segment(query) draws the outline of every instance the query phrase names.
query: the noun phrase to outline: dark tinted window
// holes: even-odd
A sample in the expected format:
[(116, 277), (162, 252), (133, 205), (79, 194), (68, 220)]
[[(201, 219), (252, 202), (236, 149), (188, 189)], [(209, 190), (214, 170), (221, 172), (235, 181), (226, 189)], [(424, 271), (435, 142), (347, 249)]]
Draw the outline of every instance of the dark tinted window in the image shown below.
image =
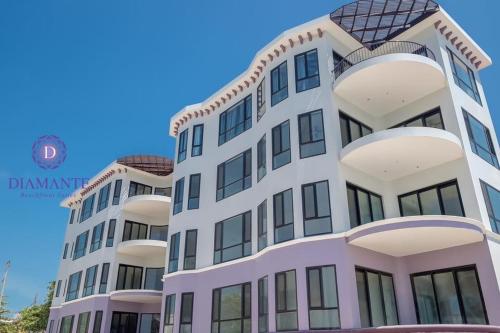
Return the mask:
[(247, 256), (251, 254), (251, 211), (249, 211), (244, 213), (227, 219), (215, 225), (214, 265), (215, 264), (228, 261)]
[(320, 86), (320, 80), (318, 58), (317, 50), (315, 49), (295, 56), (295, 64), (296, 86), (296, 92), (300, 92)]
[(220, 114), (219, 119), (219, 139), (218, 144), (221, 145), (251, 128), (252, 124), (252, 96), (251, 94), (237, 103), (229, 109)]
[(251, 187), (252, 183), (252, 158), (251, 149), (250, 149), (242, 153), (219, 165), (217, 171), (217, 191), (216, 196), (217, 202), (221, 200), (247, 189)]
[(281, 167), (291, 162), (290, 134), (290, 123), (288, 120), (278, 125), (272, 129), (272, 149), (273, 157), (272, 162), (273, 166), (273, 170)]

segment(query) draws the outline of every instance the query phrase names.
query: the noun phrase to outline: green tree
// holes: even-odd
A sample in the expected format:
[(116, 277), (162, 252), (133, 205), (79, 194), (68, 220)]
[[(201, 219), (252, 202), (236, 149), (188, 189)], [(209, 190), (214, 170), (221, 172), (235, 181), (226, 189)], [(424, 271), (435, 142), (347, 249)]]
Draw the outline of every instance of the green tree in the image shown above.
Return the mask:
[(50, 312), (50, 308), (54, 294), (55, 282), (53, 281), (48, 284), (46, 297), (43, 304), (34, 304), (25, 308), (20, 312), (19, 317), (16, 323), (19, 332), (42, 332), (46, 329)]
[(7, 301), (5, 296), (4, 296), (0, 305), (0, 333), (12, 333), (17, 332), (17, 330), (15, 326), (15, 324), (9, 316), (10, 312), (7, 307)]

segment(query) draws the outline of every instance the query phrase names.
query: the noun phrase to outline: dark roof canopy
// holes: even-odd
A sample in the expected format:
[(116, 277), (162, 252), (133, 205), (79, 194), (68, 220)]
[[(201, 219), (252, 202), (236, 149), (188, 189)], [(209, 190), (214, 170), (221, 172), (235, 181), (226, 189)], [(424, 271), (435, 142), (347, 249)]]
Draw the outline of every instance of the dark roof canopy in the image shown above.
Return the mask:
[(151, 155), (132, 155), (118, 158), (117, 163), (133, 168), (147, 172), (155, 175), (162, 176), (167, 176), (173, 172), (174, 165), (173, 161), (164, 157)]
[(365, 46), (369, 47), (374, 44), (379, 44), (392, 39), (416, 24), (439, 10), (439, 5), (435, 2), (431, 0), (361, 0), (342, 6), (330, 14), (331, 20)]

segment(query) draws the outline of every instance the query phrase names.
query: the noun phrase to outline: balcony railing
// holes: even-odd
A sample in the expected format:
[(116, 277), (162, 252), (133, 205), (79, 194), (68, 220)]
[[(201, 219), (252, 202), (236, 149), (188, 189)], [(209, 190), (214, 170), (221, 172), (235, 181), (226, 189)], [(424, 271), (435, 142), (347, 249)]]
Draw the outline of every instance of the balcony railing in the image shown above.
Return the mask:
[(436, 59), (434, 53), (424, 45), (413, 42), (405, 41), (389, 41), (387, 42), (373, 44), (369, 47), (363, 47), (353, 51), (336, 64), (333, 71), (336, 79), (342, 74), (353, 66), (369, 59), (380, 56), (400, 53), (420, 55), (431, 59), (435, 61)]

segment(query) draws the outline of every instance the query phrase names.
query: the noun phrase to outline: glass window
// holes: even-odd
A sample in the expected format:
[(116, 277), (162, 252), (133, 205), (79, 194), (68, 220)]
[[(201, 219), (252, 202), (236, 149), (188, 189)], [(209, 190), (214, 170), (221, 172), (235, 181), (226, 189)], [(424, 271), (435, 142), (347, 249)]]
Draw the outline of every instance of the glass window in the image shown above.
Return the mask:
[(298, 330), (297, 305), (296, 276), (295, 270), (292, 270), (275, 274), (275, 278), (276, 324), (276, 331)]
[(413, 289), (417, 308), (417, 317), (420, 324), (488, 324), (483, 298), (479, 281), (475, 267), (470, 267), (454, 268), (431, 272), (417, 273), (411, 276)]
[(295, 56), (295, 64), (296, 86), (296, 93), (300, 92), (320, 86), (320, 82), (319, 69), (317, 49), (315, 49)]
[(99, 294), (105, 294), (107, 290), (108, 278), (109, 274), (109, 270), (110, 264), (108, 263), (103, 263), (101, 271), (101, 274), (99, 288)]
[(266, 91), (265, 76), (257, 88), (257, 121), (258, 121), (262, 118), (266, 111), (266, 98), (265, 91)]
[(148, 195), (152, 194), (152, 186), (147, 185), (140, 183), (132, 181), (130, 183), (128, 196), (131, 197), (138, 195)]
[(341, 133), (342, 147), (344, 147), (348, 144), (362, 137), (373, 133), (373, 129), (369, 127), (349, 116), (342, 112), (339, 112), (340, 127)]
[(174, 294), (170, 294), (172, 295), (167, 295), (165, 300), (164, 321), (164, 333), (173, 333), (174, 320), (175, 316), (175, 303), (176, 295)]
[(266, 168), (266, 135), (264, 134), (262, 138), (259, 141), (257, 145), (257, 181), (260, 181), (266, 174), (267, 173)]
[(251, 211), (249, 211), (219, 222), (215, 226), (215, 236), (214, 259), (214, 264), (230, 261), (239, 258), (247, 256), (251, 254)]
[(177, 163), (179, 163), (185, 160), (186, 158), (188, 135), (188, 129), (186, 129), (180, 133), (179, 138), (177, 159)]
[(110, 189), (111, 187), (111, 183), (108, 183), (108, 184), (101, 188), (99, 192), (99, 194), (97, 208), (96, 212), (98, 212), (106, 208), (107, 208), (109, 200)]
[(347, 186), (347, 196), (348, 202), (350, 223), (352, 228), (356, 227), (363, 224), (384, 219), (382, 197), (379, 195), (348, 183)]
[(398, 325), (399, 323), (392, 275), (387, 273), (380, 272), (356, 267), (356, 280), (358, 295), (358, 300), (362, 327), (370, 327)]
[(83, 201), (82, 208), (80, 218), (80, 222), (82, 222), (86, 220), (92, 216), (94, 201), (95, 197), (95, 193), (90, 196)]
[(47, 333), (53, 333), (54, 324), (54, 320), (50, 320), (49, 322), (49, 326), (47, 331), (49, 332)]
[(138, 314), (136, 313), (117, 312), (113, 312), (112, 315), (111, 326), (110, 333), (135, 333), (137, 330)]
[(121, 189), (122, 185), (122, 181), (123, 180), (119, 179), (115, 181), (114, 192), (113, 194), (112, 205), (118, 205), (120, 201)]
[(500, 233), (500, 191), (499, 191), (488, 184), (482, 181), (481, 180), (481, 185), (484, 198), (487, 209), (488, 215), (490, 220), (492, 231), (496, 233)]
[(186, 233), (185, 243), (184, 260), (183, 270), (188, 270), (195, 269), (196, 267), (196, 262), (197, 240), (197, 230), (195, 229), (193, 230), (187, 230)]
[(180, 326), (179, 331), (181, 333), (191, 333), (192, 331), (193, 304), (194, 300), (194, 293), (190, 292), (191, 293), (182, 293), (181, 298)]
[(267, 247), (268, 243), (267, 236), (267, 199), (266, 199), (259, 205), (257, 210), (258, 210), (257, 220), (258, 224), (258, 251), (260, 251), (266, 247)]
[(252, 95), (249, 95), (227, 110), (220, 114), (219, 119), (219, 140), (218, 142), (219, 146), (239, 135), (252, 127)]
[(331, 266), (313, 267), (307, 268), (308, 299), (309, 311), (309, 323), (310, 329), (331, 329), (340, 328), (339, 308), (337, 291), (336, 270), (335, 266)]
[(475, 75), (472, 69), (470, 68), (458, 57), (448, 48), (448, 53), (450, 58), (451, 66), (454, 78), (455, 83), (465, 92), (472, 98), (482, 106), (481, 100), (477, 86)]
[(165, 270), (164, 266), (160, 268), (146, 268), (146, 274), (144, 284), (144, 289), (151, 290), (156, 290), (161, 291), (163, 288), (163, 283), (161, 280), (163, 276)]
[(62, 281), (60, 280), (58, 280), (56, 290), (55, 297), (59, 297), (60, 294), (61, 284)]
[(123, 235), (122, 237), (122, 241), (136, 240), (143, 239), (147, 239), (147, 237), (148, 225), (136, 222), (125, 220)]
[(66, 316), (62, 318), (60, 329), (59, 333), (72, 333), (72, 332), (74, 317), (73, 315), (69, 316)]
[[(139, 333), (159, 333), (160, 329), (160, 314), (158, 313), (144, 313), (140, 315), (142, 316), (141, 317), (139, 329)], [(134, 333), (136, 332), (131, 332)]]
[(97, 274), (98, 265), (94, 265), (96, 266), (88, 267), (86, 271), (84, 283), (82, 297), (85, 297), (94, 294), (94, 290)]
[(76, 333), (86, 333), (88, 332), (90, 317), (91, 312), (87, 312), (83, 313), (80, 313), (78, 317), (77, 327), (76, 329)]
[(472, 150), (472, 151), (484, 160), (497, 168), (499, 167), (498, 161), (489, 130), (487, 127), (486, 127), (474, 117), (468, 113), (463, 109), (463, 113), (469, 138)]
[(194, 175), (190, 175), (190, 180), (188, 198), (188, 205), (187, 210), (194, 209), (199, 209), (200, 190), (201, 174), (192, 174)]
[(306, 158), (326, 153), (323, 122), (323, 118), (322, 109), (298, 115), (300, 148), (300, 158)]
[(459, 190), (457, 180), (451, 180), (453, 181), (446, 182), (405, 194), (399, 196), (399, 203), (402, 216), (431, 215), (441, 215), (464, 216), (464, 213)]
[(213, 290), (212, 311), (212, 333), (224, 333), (228, 332), (235, 333), (251, 333), (251, 284), (249, 283), (242, 284), (219, 288)]
[(82, 272), (81, 270), (80, 272), (74, 273), (70, 275), (69, 280), (66, 297), (66, 301), (70, 301), (78, 298), (79, 296), (79, 291)]
[(114, 238), (116, 223), (116, 219), (112, 219), (109, 221), (107, 237), (106, 242), (106, 247), (112, 247), (114, 242)]
[(73, 260), (75, 260), (81, 257), (85, 256), (86, 252), (89, 231), (86, 231), (77, 236), (73, 256)]
[(289, 119), (272, 129), (272, 148), (273, 158), (272, 162), (274, 170), (283, 166), (291, 162), (291, 158), (290, 135), (290, 124)]
[(173, 215), (174, 215), (181, 212), (183, 207), (184, 184), (184, 177), (178, 180), (177, 180), (175, 185), (174, 202)]
[(105, 224), (105, 222), (103, 222), (93, 227), (93, 229), (91, 243), (89, 253), (93, 252), (101, 248)]
[(304, 225), (304, 232), (305, 236), (308, 236), (320, 234), (331, 233), (332, 229), (329, 190), (329, 184), (327, 180), (318, 182), (302, 185), (302, 202)]
[(143, 268), (141, 267), (129, 265), (120, 264), (119, 266), (118, 273), (116, 290), (118, 290), (141, 289), (142, 283), (142, 278)]
[(69, 244), (67, 243), (65, 243), (63, 254), (63, 259), (66, 259), (67, 257), (68, 252), (68, 248)]
[(217, 169), (217, 191), (216, 195), (217, 201), (224, 199), (249, 188), (252, 186), (252, 158), (251, 149), (250, 149), (242, 153), (219, 165)]
[(103, 311), (96, 311), (94, 317), (94, 321), (93, 326), (92, 333), (100, 333), (101, 331), (102, 321)]
[(288, 97), (288, 82), (287, 65), (286, 61), (279, 65), (271, 71), (271, 106), (274, 106)]
[(191, 154), (192, 157), (199, 156), (201, 156), (203, 151), (203, 139), (204, 125), (202, 124), (198, 124), (193, 127), (192, 147)]
[(269, 314), (268, 305), (268, 280), (267, 276), (259, 279), (258, 282), (258, 333), (268, 333), (268, 329), (269, 325), (268, 320), (268, 312)]
[(288, 189), (273, 196), (274, 216), (274, 243), (279, 243), (285, 241), (290, 240), (294, 238), (294, 229), (293, 225), (294, 221), (293, 206), (293, 193), (292, 189)]
[(75, 213), (75, 209), (72, 209), (70, 213), (70, 215), (69, 224), (73, 224), (74, 220)]
[(172, 188), (173, 187), (155, 187), (154, 192), (155, 195), (158, 195), (170, 197), (171, 196)]
[(153, 240), (168, 241), (168, 225), (160, 226), (156, 226), (152, 225), (151, 227), (150, 225), (150, 234), (149, 239)]
[(440, 107), (436, 108), (412, 118), (392, 127), (392, 128), (405, 127), (428, 127), (440, 129), (445, 129)]
[(172, 235), (171, 236), (170, 243), (169, 260), (168, 269), (168, 273), (176, 272), (178, 269), (179, 250), (180, 242), (180, 234), (179, 232)]

